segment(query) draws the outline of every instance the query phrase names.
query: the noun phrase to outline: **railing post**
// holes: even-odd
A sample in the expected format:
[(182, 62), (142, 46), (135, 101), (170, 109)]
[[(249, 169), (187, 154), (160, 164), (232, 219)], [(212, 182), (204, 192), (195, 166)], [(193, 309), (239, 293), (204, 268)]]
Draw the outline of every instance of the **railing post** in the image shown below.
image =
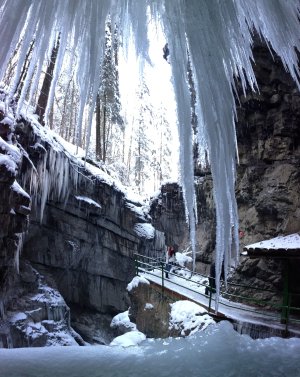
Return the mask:
[(286, 324), (286, 326), (288, 321), (289, 303), (289, 261), (290, 260), (286, 259), (283, 262), (283, 288), (283, 301), (281, 317), (281, 323)]
[(161, 283), (162, 290), (162, 294), (164, 294), (164, 264), (165, 263), (161, 262), (162, 279), (162, 285)]
[(135, 262), (135, 275), (138, 276), (138, 266), (139, 268), (138, 263), (138, 257), (136, 254), (134, 258)]
[(208, 312), (212, 311), (211, 310), (211, 306), (212, 296), (212, 288), (210, 284), (209, 285), (209, 303)]

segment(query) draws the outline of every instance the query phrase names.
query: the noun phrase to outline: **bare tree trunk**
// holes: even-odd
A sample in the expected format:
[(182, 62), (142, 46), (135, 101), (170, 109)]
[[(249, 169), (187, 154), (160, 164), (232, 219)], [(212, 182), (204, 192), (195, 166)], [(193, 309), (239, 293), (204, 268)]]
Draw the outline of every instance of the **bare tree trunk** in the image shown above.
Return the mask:
[(54, 129), (54, 103), (51, 107), (51, 109), (49, 115), (49, 125), (50, 129)]
[(25, 59), (20, 76), (16, 89), (16, 92), (18, 96), (19, 97), (21, 93), (23, 85), (24, 85), (24, 80), (26, 76), (28, 69), (29, 63), (29, 59), (32, 52), (34, 46), (35, 40), (33, 40), (26, 55)]
[(58, 51), (59, 47), (59, 36), (57, 42), (56, 46), (54, 46), (52, 50), (51, 57), (44, 79), (40, 93), (36, 109), (36, 112), (39, 117), (39, 122), (43, 125), (45, 125), (45, 122), (44, 117), (49, 95), (51, 84), (53, 78), (53, 74)]
[(102, 136), (102, 159), (104, 163), (106, 159), (106, 120), (107, 116), (106, 111), (107, 113), (106, 106), (106, 96), (104, 96), (104, 100), (103, 115), (103, 119)]
[(98, 92), (96, 102), (96, 156), (97, 160), (101, 160), (101, 120), (100, 101), (100, 96)]
[(73, 133), (75, 133), (75, 129), (74, 124), (76, 124), (77, 123), (73, 123), (73, 117), (74, 111), (76, 114), (75, 97), (75, 84), (73, 79), (71, 98), (71, 102), (70, 115), (69, 126), (68, 130), (67, 141), (71, 142), (72, 134)]

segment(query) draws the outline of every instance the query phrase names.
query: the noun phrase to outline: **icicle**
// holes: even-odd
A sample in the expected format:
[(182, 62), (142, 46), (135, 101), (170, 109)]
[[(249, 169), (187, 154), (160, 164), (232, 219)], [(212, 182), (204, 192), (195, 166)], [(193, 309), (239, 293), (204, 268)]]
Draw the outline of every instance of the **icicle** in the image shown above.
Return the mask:
[(2, 12), (1, 13), (0, 22), (1, 26), (0, 31), (1, 49), (2, 51), (0, 55), (0, 69), (1, 79), (4, 75), (5, 69), (11, 55), (13, 53), (16, 46), (22, 33), (22, 30), (27, 18), (27, 14), (28, 14), (32, 5), (31, 1), (15, 0), (9, 0), (5, 1), (2, 1), (1, 8)]
[(17, 242), (16, 249), (14, 257), (14, 265), (17, 272), (19, 275), (19, 265), (20, 257), (23, 247), (24, 237), (24, 233), (17, 233), (16, 235), (18, 239)]
[(5, 318), (5, 314), (4, 303), (3, 299), (0, 297), (0, 319), (4, 319)]
[(195, 239), (196, 217), (196, 206), (194, 186), (193, 153), (191, 117), (190, 100), (190, 95), (187, 83), (187, 65), (188, 63), (186, 38), (184, 28), (184, 24), (177, 22), (182, 12), (180, 4), (175, 4), (170, 2), (166, 2), (166, 10), (168, 17), (165, 21), (165, 30), (170, 48), (170, 51), (176, 51), (176, 53), (171, 53), (170, 56), (174, 81), (174, 85), (177, 103), (178, 115), (178, 121), (180, 145), (180, 168), (182, 186), (189, 226), (191, 242), (193, 253), (193, 271), (195, 268)]

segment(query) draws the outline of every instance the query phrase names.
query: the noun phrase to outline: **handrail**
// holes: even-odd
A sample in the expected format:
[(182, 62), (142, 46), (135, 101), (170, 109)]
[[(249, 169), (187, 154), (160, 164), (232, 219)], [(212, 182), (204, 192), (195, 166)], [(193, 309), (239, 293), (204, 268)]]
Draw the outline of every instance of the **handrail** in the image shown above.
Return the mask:
[[(287, 330), (288, 322), (295, 322), (300, 323), (300, 319), (290, 317), (290, 312), (295, 311), (300, 312), (300, 308), (292, 306), (290, 306), (290, 299), (287, 305), (282, 305), (270, 303), (256, 298), (243, 296), (229, 292), (224, 287), (223, 280), (222, 282), (221, 289), (222, 305), (233, 308), (237, 308), (233, 301), (230, 301), (230, 298), (234, 298), (240, 301), (245, 301), (253, 305), (257, 305), (261, 308), (268, 307), (262, 312), (258, 311), (256, 307), (238, 307), (238, 309), (259, 314), (259, 313), (276, 319), (280, 319), (280, 310), (286, 310), (285, 318), (281, 318), (285, 322)], [(209, 295), (203, 294), (202, 292), (186, 286), (174, 281), (171, 282), (179, 287), (183, 287), (192, 292), (196, 293), (209, 299), (208, 309), (211, 310), (211, 302), (216, 300), (212, 295), (214, 288), (209, 285), (212, 278), (195, 272), (193, 273), (186, 268), (180, 268), (180, 269), (191, 274), (190, 278), (168, 271), (168, 274), (175, 276), (183, 281), (189, 281), (200, 286), (206, 287), (209, 291)], [(164, 283), (164, 275), (167, 264), (162, 258), (155, 259), (155, 258), (136, 253), (135, 255), (136, 269), (136, 274), (140, 270), (156, 277), (159, 276), (151, 271), (155, 269), (161, 270), (162, 287), (162, 291), (164, 291), (165, 284)], [(262, 288), (227, 282), (227, 286), (236, 286), (251, 290), (255, 290), (264, 292), (279, 293), (272, 290)], [(201, 277), (204, 281), (197, 281), (192, 279), (193, 276)], [(270, 307), (273, 310), (277, 310), (277, 313), (270, 311)]]
[[(227, 285), (232, 286), (238, 287), (251, 289), (264, 292), (277, 293), (277, 291), (268, 289), (263, 289), (258, 287), (254, 287), (249, 285), (244, 285), (228, 281), (227, 280)], [(191, 276), (198, 276), (202, 278), (217, 280), (213, 277), (205, 275), (195, 272), (193, 272), (185, 267), (180, 267), (180, 269), (187, 272), (191, 274)], [(156, 259), (152, 257), (149, 257), (138, 253), (134, 253), (135, 256), (145, 258), (149, 260), (153, 260), (155, 263), (158, 259), (160, 261), (164, 260), (164, 258), (160, 258)], [(221, 279), (220, 282), (224, 284), (224, 280)], [(166, 262), (164, 262), (165, 264), (166, 266)]]

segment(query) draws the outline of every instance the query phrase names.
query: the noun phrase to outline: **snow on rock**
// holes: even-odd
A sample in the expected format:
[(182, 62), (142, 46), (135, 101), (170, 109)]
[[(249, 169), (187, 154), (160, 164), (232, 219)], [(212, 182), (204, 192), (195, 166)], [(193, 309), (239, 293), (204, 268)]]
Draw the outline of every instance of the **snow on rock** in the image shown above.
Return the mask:
[(171, 304), (170, 303), (171, 309), (169, 324), (169, 330), (181, 330), (181, 335), (184, 336), (193, 334), (197, 331), (201, 330), (202, 331), (206, 329), (210, 324), (215, 324), (215, 321), (208, 315), (206, 310), (202, 307), (190, 301), (186, 300), (182, 300)]
[(0, 155), (0, 167), (1, 165), (5, 166), (6, 170), (10, 172), (15, 176), (17, 173), (17, 165), (16, 163), (12, 158), (7, 155)]
[(153, 239), (155, 235), (155, 231), (154, 227), (151, 224), (147, 223), (136, 223), (133, 229), (138, 236), (144, 238), (149, 239)]
[[(145, 218), (145, 211), (143, 206), (134, 204), (132, 203), (126, 203), (126, 207), (130, 209), (134, 212), (139, 216), (142, 218)], [(136, 203), (139, 204), (141, 203)]]
[(135, 330), (122, 335), (115, 338), (110, 344), (110, 346), (118, 346), (125, 347), (136, 346), (143, 342), (146, 338), (145, 334), (136, 330)]
[(14, 125), (15, 121), (13, 117), (11, 116), (5, 116), (0, 123), (8, 125), (13, 132), (14, 129)]
[(55, 289), (46, 285), (40, 283), (39, 288), (40, 293), (39, 293), (32, 297), (33, 302), (34, 301), (43, 302), (56, 305), (59, 304), (64, 303), (64, 300), (60, 293)]
[(287, 236), (280, 236), (273, 238), (272, 239), (259, 242), (249, 245), (246, 246), (247, 249), (257, 249), (255, 248), (264, 249), (271, 249), (275, 250), (282, 249), (288, 250), (289, 249), (300, 249), (300, 235), (299, 233), (295, 233)]
[[(42, 221), (45, 204), (49, 198), (64, 202), (68, 199), (71, 187), (78, 187), (79, 182), (83, 179), (88, 180), (92, 183), (96, 180), (105, 183), (124, 195), (124, 198), (130, 200), (132, 203), (126, 203), (127, 207), (138, 215), (144, 222), (146, 218), (146, 211), (145, 206), (136, 195), (131, 201), (130, 190), (121, 183), (107, 167), (104, 163), (101, 164), (94, 161), (86, 161), (86, 152), (72, 144), (67, 142), (52, 130), (42, 127), (36, 119), (30, 107), (26, 110), (22, 109), (21, 114), (30, 124), (37, 140), (31, 148), (38, 150), (42, 150), (42, 155), (36, 167), (36, 171), (33, 170), (24, 177), (24, 184), (30, 185), (34, 204), (40, 210), (40, 221)], [(84, 201), (101, 209), (101, 205), (91, 198), (83, 196), (77, 196), (76, 199)]]
[(128, 309), (127, 311), (118, 314), (114, 317), (113, 318), (111, 322), (110, 327), (114, 328), (118, 328), (120, 327), (130, 330), (128, 331), (136, 330), (136, 325), (130, 321), (128, 313)]
[(145, 310), (151, 310), (155, 307), (150, 303), (146, 303), (144, 309)]
[(101, 209), (102, 208), (101, 205), (92, 199), (84, 196), (75, 196), (75, 197), (78, 201), (82, 201), (94, 206)]
[(140, 284), (148, 284), (149, 286), (150, 282), (145, 278), (140, 276), (135, 276), (132, 280), (127, 286), (127, 291), (129, 292), (134, 288), (135, 288)]
[(8, 143), (0, 136), (0, 151), (2, 151), (2, 153), (5, 153), (11, 157), (16, 164), (19, 164), (21, 161), (22, 156), (21, 153), (17, 147), (13, 145)]
[(177, 252), (175, 256), (176, 256), (176, 260), (181, 267), (184, 267), (187, 263), (191, 263), (192, 262), (192, 258), (185, 253), (183, 253)]
[(30, 200), (30, 197), (28, 193), (24, 191), (20, 185), (19, 185), (17, 181), (14, 181), (14, 182), (11, 187), (12, 190), (18, 194), (27, 198)]
[(15, 314), (11, 317), (10, 322), (15, 323), (21, 321), (23, 321), (27, 319), (27, 315), (25, 313), (21, 312)]

